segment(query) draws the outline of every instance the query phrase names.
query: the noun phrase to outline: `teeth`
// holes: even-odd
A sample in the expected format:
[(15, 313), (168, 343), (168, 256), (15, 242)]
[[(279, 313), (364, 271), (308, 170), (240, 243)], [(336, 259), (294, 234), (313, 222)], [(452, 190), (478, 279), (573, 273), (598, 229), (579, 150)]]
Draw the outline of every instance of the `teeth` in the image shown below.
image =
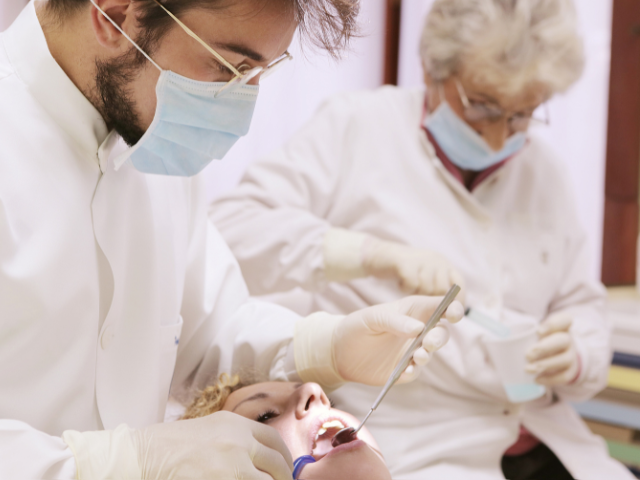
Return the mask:
[(344, 425), (338, 420), (332, 420), (334, 421), (325, 422), (322, 426), (325, 430), (331, 428), (344, 428)]
[(341, 421), (337, 420), (333, 420), (324, 423), (319, 430), (316, 436), (316, 440), (318, 440), (318, 438), (326, 433), (328, 429), (333, 428), (337, 428), (341, 429), (344, 428), (344, 424)]

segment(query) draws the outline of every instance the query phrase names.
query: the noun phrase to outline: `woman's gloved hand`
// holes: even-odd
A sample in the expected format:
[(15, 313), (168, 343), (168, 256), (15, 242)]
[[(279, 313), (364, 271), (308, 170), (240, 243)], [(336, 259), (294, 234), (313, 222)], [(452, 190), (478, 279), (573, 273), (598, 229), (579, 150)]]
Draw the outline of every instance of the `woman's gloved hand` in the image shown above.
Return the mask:
[(448, 260), (438, 253), (427, 249), (415, 248), (397, 243), (379, 240), (373, 236), (341, 229), (330, 229), (324, 236), (324, 256), (326, 275), (329, 280), (342, 281), (370, 275), (380, 278), (396, 278), (402, 290), (409, 294), (434, 295), (444, 295), (455, 282), (463, 289), (457, 300), (464, 301), (464, 279)]
[(566, 385), (576, 381), (580, 372), (580, 359), (574, 344), (570, 329), (572, 322), (572, 318), (565, 314), (560, 313), (547, 318), (538, 328), (539, 341), (528, 351), (526, 357), (529, 363), (526, 368), (527, 372), (536, 375), (536, 382), (543, 385), (550, 386)]
[(65, 431), (63, 437), (75, 455), (77, 466), (77, 478), (81, 480), (96, 480), (113, 478), (155, 480), (228, 478), (290, 480), (293, 468), (291, 455), (281, 437), (275, 429), (229, 412), (218, 412), (201, 418), (154, 425), (141, 429), (132, 429), (123, 424), (114, 431), (85, 432)]
[[(330, 315), (322, 312), (314, 314), (298, 322), (294, 338), (295, 363), (298, 374), (304, 382), (317, 382), (330, 391), (347, 382), (355, 382), (370, 385), (383, 385), (412, 341), (420, 332), (441, 301), (442, 297), (411, 296), (398, 301), (366, 308), (355, 312), (345, 317)], [(419, 372), (418, 366), (426, 364), (433, 353), (444, 345), (449, 339), (448, 330), (442, 321), (424, 337), (422, 347), (413, 354), (413, 362), (398, 382), (403, 383), (415, 379)], [(446, 319), (453, 324), (464, 316), (463, 306), (456, 301), (450, 305), (445, 314)]]

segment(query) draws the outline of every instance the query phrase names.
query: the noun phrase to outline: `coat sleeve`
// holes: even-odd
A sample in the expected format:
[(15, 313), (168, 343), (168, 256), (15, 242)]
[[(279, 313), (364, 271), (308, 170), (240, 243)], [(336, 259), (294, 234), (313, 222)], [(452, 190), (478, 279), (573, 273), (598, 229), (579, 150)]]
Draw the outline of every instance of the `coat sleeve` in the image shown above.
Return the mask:
[(16, 420), (0, 419), (0, 479), (54, 479), (59, 480), (76, 478), (76, 466), (74, 457), (69, 447), (61, 438), (48, 435), (31, 427), (25, 423)]
[(187, 387), (200, 388), (213, 381), (222, 373), (250, 373), (253, 378), (286, 378), (284, 361), (293, 338), (294, 324), (301, 317), (287, 309), (274, 304), (251, 300), (238, 264), (222, 237), (207, 218), (203, 188), (194, 199), (197, 211), (193, 218), (193, 227), (181, 313), (184, 323), (172, 385), (179, 389)]
[[(564, 256), (565, 260), (560, 285), (549, 307), (549, 315), (561, 312), (569, 314), (573, 320), (571, 331), (581, 362), (581, 368), (578, 379), (570, 385), (555, 388), (555, 392), (562, 398), (569, 401), (583, 401), (592, 397), (606, 386), (611, 358), (611, 326), (605, 316), (606, 291), (601, 283), (591, 278), (589, 271), (590, 256), (588, 250), (587, 237), (578, 221), (576, 210), (572, 208), (567, 216), (569, 232), (566, 242)], [(574, 207), (572, 201), (567, 201), (568, 206)]]
[(305, 127), (290, 139), (284, 146), (251, 166), (236, 189), (210, 205), (209, 216), (233, 251), (246, 277), (249, 290), (255, 295), (286, 291), (299, 287), (315, 292), (324, 285), (323, 238), (330, 226), (326, 219), (337, 191), (342, 160), (348, 150), (346, 143), (349, 133), (351, 111), (349, 99), (341, 96), (324, 104)]

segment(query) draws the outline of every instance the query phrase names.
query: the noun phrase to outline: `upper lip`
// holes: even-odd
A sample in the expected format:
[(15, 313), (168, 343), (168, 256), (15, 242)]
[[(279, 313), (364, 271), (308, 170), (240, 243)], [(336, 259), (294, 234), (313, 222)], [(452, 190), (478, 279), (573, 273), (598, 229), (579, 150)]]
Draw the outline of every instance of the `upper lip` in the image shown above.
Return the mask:
[(315, 441), (318, 433), (324, 423), (336, 420), (340, 421), (345, 428), (351, 425), (345, 418), (332, 413), (327, 415), (321, 416), (318, 417), (313, 425), (313, 427), (310, 431), (309, 444), (309, 451), (312, 455), (314, 448)]

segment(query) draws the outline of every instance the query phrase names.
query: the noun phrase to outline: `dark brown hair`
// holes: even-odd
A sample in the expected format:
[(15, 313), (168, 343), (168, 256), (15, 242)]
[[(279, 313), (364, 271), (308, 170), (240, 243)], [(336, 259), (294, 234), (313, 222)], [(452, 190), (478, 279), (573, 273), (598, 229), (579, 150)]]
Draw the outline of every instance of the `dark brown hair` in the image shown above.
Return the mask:
[[(349, 39), (357, 35), (357, 25), (356, 18), (359, 10), (360, 0), (278, 0), (294, 10), (302, 42), (326, 50), (332, 57), (339, 57), (342, 50), (348, 47)], [(173, 23), (169, 16), (152, 0), (132, 0), (137, 3), (142, 13), (138, 18), (148, 40), (153, 43), (159, 39)], [(192, 8), (205, 8), (215, 10), (222, 10), (235, 4), (238, 0), (160, 0), (163, 5), (176, 16)], [(90, 0), (48, 0), (49, 8), (61, 16), (70, 14), (88, 5)]]

